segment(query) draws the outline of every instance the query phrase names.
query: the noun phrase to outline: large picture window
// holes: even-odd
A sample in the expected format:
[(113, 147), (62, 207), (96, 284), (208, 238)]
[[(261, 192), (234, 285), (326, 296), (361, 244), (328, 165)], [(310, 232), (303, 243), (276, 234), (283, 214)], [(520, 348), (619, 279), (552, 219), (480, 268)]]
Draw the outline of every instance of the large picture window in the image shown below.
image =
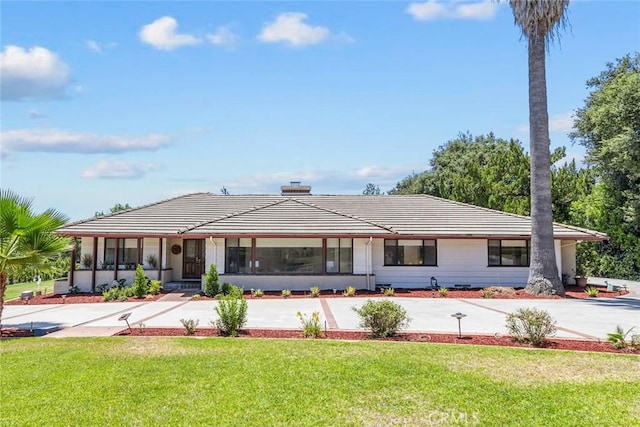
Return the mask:
[(326, 273), (340, 273), (344, 274), (353, 272), (353, 240), (346, 238), (331, 238), (326, 240)]
[(396, 240), (384, 240), (384, 262), (385, 266), (437, 266), (437, 249), (436, 240), (405, 240), (400, 239)]
[(226, 261), (225, 270), (226, 273), (252, 273), (252, 238), (230, 238), (226, 240), (225, 256)]
[(121, 269), (130, 268), (128, 269), (134, 268), (138, 264), (142, 264), (142, 256), (143, 250), (142, 239), (132, 238), (122, 238), (118, 239), (112, 238), (105, 238), (105, 243), (103, 267), (111, 268), (115, 265), (116, 251), (116, 243), (118, 247), (117, 253), (118, 255), (118, 264)]
[(525, 267), (529, 266), (530, 240), (488, 240), (488, 266), (504, 266)]
[(323, 273), (322, 262), (322, 239), (318, 238), (300, 239), (258, 238), (255, 244), (256, 251), (255, 262), (255, 273), (308, 274), (319, 274)]

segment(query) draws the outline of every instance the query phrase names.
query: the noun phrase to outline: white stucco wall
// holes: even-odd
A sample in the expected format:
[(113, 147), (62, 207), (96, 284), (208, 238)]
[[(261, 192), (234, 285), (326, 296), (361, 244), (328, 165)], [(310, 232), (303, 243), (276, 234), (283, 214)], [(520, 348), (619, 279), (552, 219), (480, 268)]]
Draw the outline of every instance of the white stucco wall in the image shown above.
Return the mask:
[(486, 239), (438, 239), (437, 244), (437, 266), (384, 266), (384, 239), (375, 239), (373, 244), (374, 248), (373, 261), (373, 272), (376, 276), (376, 283), (380, 285), (389, 284), (395, 287), (410, 288), (427, 287), (432, 276), (436, 278), (439, 286), (452, 287), (456, 285), (470, 285), (474, 287), (483, 287), (493, 285), (525, 286), (528, 275), (528, 267), (488, 267), (488, 248)]

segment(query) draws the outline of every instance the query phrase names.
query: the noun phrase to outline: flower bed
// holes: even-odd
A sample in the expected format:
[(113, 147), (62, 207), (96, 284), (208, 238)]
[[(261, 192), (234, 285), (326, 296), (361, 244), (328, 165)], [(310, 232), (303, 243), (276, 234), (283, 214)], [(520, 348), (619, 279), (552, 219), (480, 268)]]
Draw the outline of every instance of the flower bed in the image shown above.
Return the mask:
[[(104, 298), (101, 294), (84, 293), (61, 295), (57, 295), (50, 293), (52, 294), (40, 295), (36, 295), (31, 299), (28, 302), (17, 299), (5, 302), (5, 305), (22, 305), (27, 304), (31, 305), (42, 304), (68, 304), (91, 303), (105, 303)], [(141, 299), (134, 297), (129, 297), (125, 302), (155, 301), (168, 293), (168, 291), (161, 291), (161, 293), (156, 295), (148, 295)], [(112, 302), (124, 302), (122, 301), (116, 300)]]

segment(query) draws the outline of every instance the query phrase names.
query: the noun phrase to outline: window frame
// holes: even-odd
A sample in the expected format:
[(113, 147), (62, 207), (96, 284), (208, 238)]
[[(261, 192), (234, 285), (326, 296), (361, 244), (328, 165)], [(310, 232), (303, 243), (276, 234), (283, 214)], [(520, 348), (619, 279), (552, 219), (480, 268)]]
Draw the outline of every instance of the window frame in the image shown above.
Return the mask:
[[(103, 240), (103, 249), (102, 264), (108, 266), (109, 269), (114, 269), (116, 264), (120, 270), (124, 265), (125, 269), (133, 264), (138, 265), (143, 265), (144, 238), (129, 237), (127, 238), (119, 237), (115, 238), (111, 237), (105, 237)], [(135, 241), (135, 247), (137, 254), (136, 259), (134, 263), (129, 262), (125, 262), (125, 255), (127, 247), (126, 245), (126, 241)], [(107, 250), (114, 250), (113, 261), (107, 261)], [(108, 241), (114, 241), (114, 248), (108, 248), (107, 245)]]
[[(438, 239), (384, 239), (383, 246), (383, 266), (386, 267), (438, 267)], [(399, 240), (414, 240), (422, 242), (421, 249), (423, 264), (408, 264), (400, 263)], [(433, 242), (434, 254), (434, 263), (432, 264), (426, 262), (426, 248), (431, 246), (424, 243), (427, 242)], [(394, 248), (394, 253), (393, 257), (396, 261), (396, 263), (387, 263), (387, 248)], [(388, 245), (388, 242), (395, 242), (395, 245)]]
[[(519, 268), (529, 268), (531, 260), (531, 239), (487, 239), (487, 267), (496, 267)], [(503, 241), (524, 241), (525, 245), (524, 247), (526, 251), (526, 261), (527, 261), (525, 265), (519, 264), (515, 265), (503, 264)], [(498, 258), (499, 262), (498, 264), (492, 263), (491, 258), (491, 242), (498, 242), (499, 254)], [(516, 247), (522, 249), (522, 246), (506, 246), (511, 248)]]

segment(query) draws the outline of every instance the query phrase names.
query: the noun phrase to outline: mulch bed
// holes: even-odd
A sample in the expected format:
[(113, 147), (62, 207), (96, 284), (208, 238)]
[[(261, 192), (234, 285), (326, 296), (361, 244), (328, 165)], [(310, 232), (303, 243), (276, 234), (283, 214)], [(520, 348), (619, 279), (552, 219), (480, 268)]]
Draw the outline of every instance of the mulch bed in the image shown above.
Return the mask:
[[(526, 344), (515, 341), (509, 336), (475, 335), (463, 335), (461, 339), (455, 334), (429, 333), (419, 333), (405, 332), (389, 338), (379, 339), (372, 338), (368, 332), (360, 331), (338, 331), (328, 330), (324, 339), (357, 341), (364, 340), (376, 340), (410, 342), (423, 342), (474, 345), (505, 346), (512, 347), (533, 348)], [(640, 354), (640, 348), (634, 351), (629, 349), (619, 350), (612, 348), (608, 342), (551, 338), (544, 347), (549, 349), (600, 352), (630, 354)], [(287, 339), (302, 339), (301, 330), (273, 329), (242, 329), (238, 338), (264, 338)], [(127, 328), (116, 335), (118, 336), (185, 336), (185, 328), (141, 328), (135, 327), (130, 332)], [(219, 336), (217, 329), (211, 328), (196, 329), (195, 337), (215, 337)]]
[[(69, 294), (65, 296), (51, 294), (37, 295), (27, 302), (16, 299), (5, 302), (5, 305), (42, 304), (67, 304), (90, 303), (105, 303), (102, 294), (81, 293), (77, 294)], [(395, 289), (394, 297), (429, 298), (451, 298), (480, 299), (484, 298), (480, 289), (460, 290), (450, 289), (446, 297), (441, 296), (437, 291), (420, 289)], [(526, 293), (521, 289), (509, 294), (494, 293), (492, 299), (562, 299), (558, 296), (535, 296)], [(582, 288), (574, 286), (566, 289), (566, 299), (582, 299), (589, 298)], [(262, 297), (255, 297), (248, 291), (244, 294), (245, 299), (283, 299), (281, 291), (266, 291)], [(598, 286), (599, 294), (597, 298), (609, 298), (626, 295), (627, 291), (608, 292), (604, 286)], [(366, 298), (385, 297), (382, 293), (378, 291), (359, 290), (353, 298)], [(128, 302), (155, 301), (170, 292), (165, 290), (151, 298), (138, 299), (134, 297), (129, 297)], [(331, 290), (325, 290), (321, 292), (321, 298), (345, 298), (341, 290), (335, 293)], [(290, 298), (310, 298), (310, 293), (306, 291), (292, 291)], [(201, 295), (199, 300), (214, 300), (212, 298)], [(110, 302), (122, 302), (118, 300)]]
[[(91, 303), (105, 303), (103, 296), (100, 294), (85, 293), (71, 294), (65, 296), (49, 293), (51, 294), (36, 295), (28, 301), (23, 301), (19, 299), (16, 299), (5, 302), (5, 305), (22, 305), (27, 304), (31, 305), (48, 304), (68, 304)], [(157, 295), (152, 295), (139, 299), (135, 297), (128, 298), (125, 302), (134, 302), (155, 301), (170, 292), (167, 291), (163, 291)], [(119, 300), (107, 302), (106, 303), (117, 302), (124, 302)]]

